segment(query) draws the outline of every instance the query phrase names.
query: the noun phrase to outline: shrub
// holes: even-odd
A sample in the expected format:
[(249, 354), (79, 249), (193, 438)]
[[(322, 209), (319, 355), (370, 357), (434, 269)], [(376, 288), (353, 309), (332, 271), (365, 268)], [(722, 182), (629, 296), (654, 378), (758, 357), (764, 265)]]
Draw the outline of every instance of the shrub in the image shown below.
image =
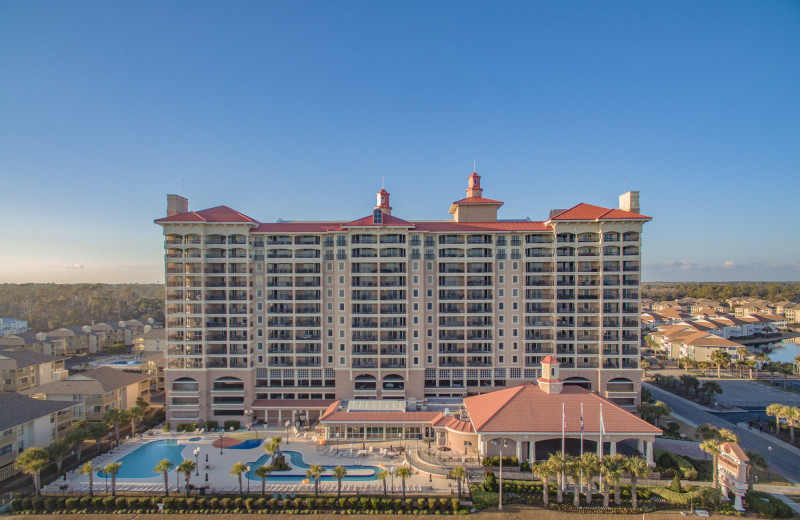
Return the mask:
[(272, 498), (270, 499), (269, 500), (269, 506), (272, 511), (273, 511), (277, 510), (278, 506), (278, 501), (276, 498)]
[(680, 480), (679, 476), (676, 474), (673, 479), (673, 480), (668, 489), (676, 493), (683, 493), (683, 491)]
[(488, 470), (485, 475), (485, 479), (483, 485), (483, 490), (491, 492), (497, 492), (499, 488), (497, 480), (493, 472)]
[(368, 497), (361, 497), (359, 501), (359, 503), (361, 510), (365, 510), (368, 508), (370, 501)]
[(218, 429), (218, 421), (215, 420), (205, 421), (204, 425), (207, 431), (214, 430)]
[[(515, 467), (519, 466), (519, 459), (516, 457), (503, 456), (503, 467)], [(493, 457), (484, 457), (483, 461), (483, 465), (487, 467), (498, 467), (500, 462), (499, 457), (495, 456)]]
[(684, 479), (691, 480), (697, 480), (699, 475), (697, 470), (687, 458), (670, 452), (664, 452), (658, 459), (658, 464), (663, 467), (668, 468), (677, 468)]
[(233, 502), (231, 498), (227, 497), (223, 498), (219, 501), (219, 507), (224, 510), (228, 510), (232, 508), (232, 506)]
[(294, 508), (298, 510), (302, 509), (303, 503), (302, 499), (300, 498), (296, 498), (291, 501)]
[(102, 497), (97, 496), (92, 498), (92, 507), (96, 509), (99, 509), (103, 507), (103, 497)]
[(230, 430), (231, 428), (235, 429), (239, 429), (240, 427), (240, 421), (236, 420), (227, 420), (225, 421), (224, 422), (224, 429), (226, 430)]
[(239, 509), (243, 508), (244, 504), (244, 499), (241, 497), (236, 497), (233, 501), (233, 505), (235, 509)]
[(175, 508), (175, 498), (173, 497), (167, 497), (162, 500), (163, 507), (167, 510), (171, 510)]
[(39, 496), (32, 498), (32, 505), (33, 509), (39, 511), (43, 510), (45, 505), (45, 501), (44, 497), (37, 497)]
[(56, 499), (53, 497), (47, 497), (44, 502), (44, 506), (48, 511), (52, 511), (56, 509)]
[(529, 462), (525, 461), (520, 464), (520, 471), (525, 472), (531, 472), (531, 466)]
[(90, 508), (92, 504), (92, 497), (84, 496), (83, 497), (79, 497), (79, 506), (76, 507), (78, 507), (86, 509)]
[(115, 501), (114, 502), (114, 509), (118, 510), (127, 509), (128, 505), (128, 501), (126, 497), (117, 497)]
[(81, 501), (81, 497), (70, 497), (65, 500), (65, 502), (64, 507), (69, 510), (77, 509), (80, 507)]
[(762, 516), (768, 518), (789, 518), (793, 515), (793, 511), (784, 503), (770, 494), (756, 491), (748, 491), (745, 497), (749, 505)]
[(454, 514), (458, 512), (460, 508), (460, 503), (458, 499), (459, 498), (452, 498), (451, 501), (451, 506)]
[(185, 505), (186, 509), (192, 510), (196, 508), (196, 499), (192, 497), (185, 499)]
[(107, 510), (111, 510), (115, 509), (116, 505), (115, 501), (115, 497), (107, 496), (108, 497), (103, 497), (102, 502), (103, 507)]

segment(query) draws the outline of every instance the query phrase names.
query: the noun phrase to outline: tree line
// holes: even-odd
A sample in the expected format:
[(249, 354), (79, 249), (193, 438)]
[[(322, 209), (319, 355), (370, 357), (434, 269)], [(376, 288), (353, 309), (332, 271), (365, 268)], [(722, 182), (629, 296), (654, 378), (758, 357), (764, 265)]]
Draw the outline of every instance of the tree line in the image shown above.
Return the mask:
[(93, 322), (114, 322), (135, 318), (150, 318), (163, 323), (164, 286), (160, 284), (34, 284), (0, 284), (0, 317), (26, 320), (30, 329), (36, 332), (44, 332), (61, 327), (87, 325)]
[(739, 297), (748, 297), (764, 299), (774, 302), (783, 301), (800, 302), (800, 282), (648, 282), (642, 284), (642, 298), (649, 298), (659, 301), (668, 301), (686, 297), (703, 298), (719, 301), (724, 301), (730, 298)]

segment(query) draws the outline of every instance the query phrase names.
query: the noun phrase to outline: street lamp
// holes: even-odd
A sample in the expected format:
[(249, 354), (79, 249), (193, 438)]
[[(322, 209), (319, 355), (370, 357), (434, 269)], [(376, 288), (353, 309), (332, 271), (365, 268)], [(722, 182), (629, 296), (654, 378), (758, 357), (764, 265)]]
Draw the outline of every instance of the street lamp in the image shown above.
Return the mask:
[(200, 446), (196, 447), (193, 453), (196, 459), (196, 476), (199, 476), (199, 462)]
[(503, 448), (507, 446), (507, 441), (503, 439), (501, 443), (496, 439), (492, 441), (492, 445), (499, 445), (499, 459), (500, 463), (499, 468), (499, 499), (498, 510), (501, 511), (503, 510), (503, 470)]
[(771, 473), (770, 469), (771, 465), (771, 454), (773, 450), (773, 446), (768, 446), (768, 481), (771, 481)]
[(249, 423), (248, 425), (248, 429), (252, 429), (256, 435), (256, 438), (258, 438), (258, 434), (255, 428), (254, 427), (254, 411), (251, 409), (245, 409), (244, 414), (249, 417), (248, 418)]
[(224, 454), (223, 453), (223, 445), (224, 429), (222, 429), (218, 432), (220, 444), (220, 455)]
[(339, 450), (338, 448), (339, 444), (338, 442), (340, 435), (338, 431), (335, 435), (336, 441), (336, 453), (337, 455)]
[(288, 446), (289, 444), (289, 427), (291, 423), (292, 422), (288, 419), (287, 419), (284, 424), (285, 428), (285, 432), (286, 442)]
[(249, 465), (245, 467), (247, 472), (246, 474), (248, 486), (247, 489), (247, 493), (250, 494), (250, 482), (249, 473), (251, 469), (251, 468)]
[(396, 469), (392, 466), (388, 466), (388, 470), (390, 474), (391, 478), (391, 491), (390, 495), (394, 493), (394, 469)]

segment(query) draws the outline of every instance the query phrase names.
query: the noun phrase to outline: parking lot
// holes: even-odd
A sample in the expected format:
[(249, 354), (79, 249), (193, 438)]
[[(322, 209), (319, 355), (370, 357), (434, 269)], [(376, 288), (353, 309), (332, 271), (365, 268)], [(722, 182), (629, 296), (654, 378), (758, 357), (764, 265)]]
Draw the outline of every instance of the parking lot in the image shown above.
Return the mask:
[[(767, 406), (774, 403), (796, 406), (800, 406), (800, 394), (785, 391), (781, 388), (767, 385), (748, 380), (720, 380), (712, 379), (723, 388), (723, 393), (717, 396), (717, 402), (732, 406), (746, 407)], [(776, 378), (776, 381), (782, 384), (782, 378)]]

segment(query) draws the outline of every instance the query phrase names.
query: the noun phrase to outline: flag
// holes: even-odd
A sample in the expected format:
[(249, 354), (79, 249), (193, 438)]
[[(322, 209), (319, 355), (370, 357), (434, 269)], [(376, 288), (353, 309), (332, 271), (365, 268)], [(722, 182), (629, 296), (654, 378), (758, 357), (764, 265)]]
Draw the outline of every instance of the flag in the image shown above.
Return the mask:
[(600, 418), (599, 422), (600, 428), (600, 433), (603, 435), (607, 434), (606, 433), (602, 412), (602, 404), (600, 404)]

